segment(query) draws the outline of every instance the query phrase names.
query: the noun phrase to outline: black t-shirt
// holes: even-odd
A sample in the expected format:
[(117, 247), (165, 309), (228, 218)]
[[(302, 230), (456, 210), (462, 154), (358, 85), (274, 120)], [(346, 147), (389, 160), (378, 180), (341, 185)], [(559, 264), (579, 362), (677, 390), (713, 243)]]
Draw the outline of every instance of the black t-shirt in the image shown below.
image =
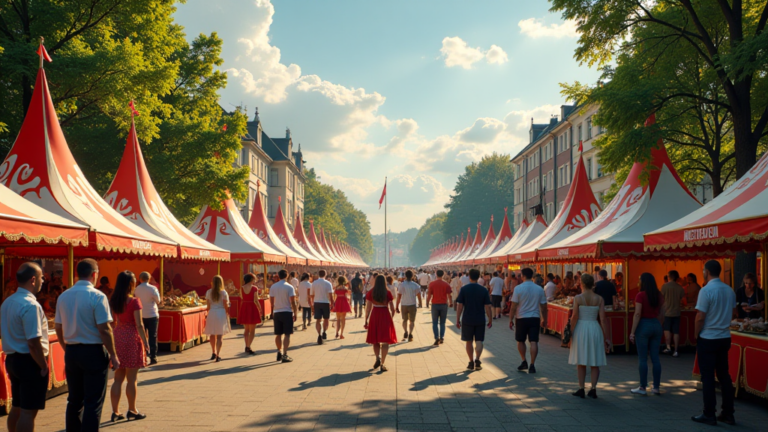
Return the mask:
[(746, 318), (755, 319), (763, 316), (762, 311), (751, 311), (748, 313), (742, 309), (742, 303), (747, 303), (751, 306), (764, 301), (765, 300), (765, 296), (762, 290), (756, 287), (751, 297), (747, 297), (745, 287), (742, 286), (736, 290), (737, 313), (739, 318)]
[(485, 310), (485, 306), (491, 304), (491, 301), (488, 290), (484, 287), (476, 283), (470, 283), (461, 288), (457, 298), (455, 302), (463, 304), (464, 308), (462, 319), (463, 323), (469, 325), (485, 325), (485, 321), (486, 315)]
[(617, 291), (615, 285), (611, 282), (607, 280), (599, 280), (595, 285), (594, 292), (599, 295), (604, 299), (605, 306), (613, 306), (613, 296), (617, 295)]
[(362, 294), (362, 280), (363, 279), (356, 277), (351, 280), (351, 291), (356, 294)]

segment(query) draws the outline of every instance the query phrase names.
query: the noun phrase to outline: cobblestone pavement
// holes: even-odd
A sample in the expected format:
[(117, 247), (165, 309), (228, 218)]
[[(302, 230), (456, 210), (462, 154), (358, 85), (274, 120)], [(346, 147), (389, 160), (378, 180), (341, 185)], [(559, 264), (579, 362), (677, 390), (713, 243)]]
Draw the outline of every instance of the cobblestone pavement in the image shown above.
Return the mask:
[[(210, 362), (209, 344), (161, 356), (160, 364), (140, 373), (139, 409), (148, 415), (147, 420), (109, 424), (110, 409), (108, 400), (102, 415), (105, 431), (228, 431), (232, 430), (279, 431), (333, 430), (544, 431), (719, 430), (690, 422), (690, 416), (700, 413), (702, 396), (691, 377), (693, 352), (684, 353), (680, 358), (663, 357), (662, 396), (633, 396), (628, 390), (638, 384), (636, 355), (611, 355), (602, 371), (597, 400), (575, 398), (569, 394), (577, 388), (575, 368), (567, 364), (568, 350), (559, 347), (559, 339), (543, 335), (536, 375), (515, 371), (520, 360), (505, 318), (487, 332), (483, 371), (466, 372), (467, 358), (456, 327), (449, 324), (444, 345), (433, 348), (430, 313), (420, 308), (413, 342), (394, 345), (386, 362), (389, 372), (371, 372), (375, 357), (366, 343), (362, 319), (349, 319), (346, 340), (334, 339), (334, 329), (329, 329), (327, 343), (318, 347), (314, 328), (294, 333), (290, 354), (296, 361), (286, 364), (276, 363), (271, 321), (258, 330), (253, 347), (259, 355), (251, 357), (244, 355), (241, 328), (225, 337), (222, 363)], [(718, 426), (720, 430), (765, 430), (768, 418), (765, 402), (744, 396), (736, 401), (738, 427)], [(38, 431), (62, 430), (66, 400), (66, 394), (50, 400), (38, 419)], [(398, 334), (402, 336), (400, 318), (396, 319)], [(120, 409), (127, 410), (124, 398)]]

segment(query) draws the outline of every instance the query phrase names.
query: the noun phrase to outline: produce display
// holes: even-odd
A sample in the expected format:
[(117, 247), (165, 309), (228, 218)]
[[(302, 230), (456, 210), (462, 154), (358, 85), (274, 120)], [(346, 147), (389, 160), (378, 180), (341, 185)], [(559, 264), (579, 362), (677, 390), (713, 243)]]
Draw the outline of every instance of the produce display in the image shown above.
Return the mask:
[(573, 306), (574, 298), (573, 296), (570, 296), (566, 297), (558, 298), (549, 302), (550, 303), (561, 306), (571, 307)]
[(761, 318), (753, 319), (746, 318), (742, 319), (735, 319), (731, 321), (730, 330), (737, 331), (745, 333), (751, 333), (765, 335), (768, 329), (768, 325), (762, 317)]
[(176, 310), (206, 305), (206, 300), (200, 298), (195, 291), (191, 291), (188, 293), (183, 295), (177, 296), (175, 292), (164, 299), (161, 309), (172, 310)]

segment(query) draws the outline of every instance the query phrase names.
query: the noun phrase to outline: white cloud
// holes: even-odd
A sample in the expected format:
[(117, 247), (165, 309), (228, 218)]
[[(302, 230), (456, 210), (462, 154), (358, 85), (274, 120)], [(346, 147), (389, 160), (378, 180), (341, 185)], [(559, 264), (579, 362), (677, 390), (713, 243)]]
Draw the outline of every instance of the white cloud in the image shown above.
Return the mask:
[(555, 23), (548, 25), (544, 24), (543, 19), (531, 18), (519, 21), (518, 24), (521, 33), (531, 38), (570, 38), (577, 37), (577, 25), (575, 21), (569, 20), (559, 24)]
[(490, 64), (502, 64), (508, 61), (508, 57), (505, 51), (500, 47), (496, 45), (492, 45), (488, 51), (484, 51), (480, 48), (470, 47), (464, 40), (459, 37), (445, 37), (442, 41), (442, 46), (440, 50), (447, 67), (453, 67), (458, 66), (467, 69), (471, 69), (473, 64), (484, 59)]
[(505, 128), (505, 123), (495, 118), (478, 118), (472, 126), (457, 133), (457, 137), (461, 142), (489, 143), (494, 141)]
[(517, 132), (525, 132), (526, 137), (532, 120), (537, 123), (547, 123), (552, 116), (560, 113), (560, 105), (545, 104), (528, 110), (517, 110), (509, 112), (504, 119), (504, 123), (506, 123), (507, 127)]

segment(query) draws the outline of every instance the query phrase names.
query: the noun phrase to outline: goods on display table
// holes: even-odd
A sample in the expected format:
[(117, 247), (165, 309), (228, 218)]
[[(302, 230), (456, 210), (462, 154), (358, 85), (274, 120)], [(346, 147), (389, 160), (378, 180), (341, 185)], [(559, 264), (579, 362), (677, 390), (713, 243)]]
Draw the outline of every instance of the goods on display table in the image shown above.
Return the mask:
[(185, 348), (206, 342), (208, 338), (203, 334), (207, 313), (207, 306), (197, 306), (195, 307), (175, 308), (171, 309), (163, 307), (159, 309), (158, 338), (158, 343), (163, 344), (170, 344), (170, 350), (182, 352)]
[[(729, 353), (729, 373), (737, 393), (742, 389), (751, 394), (764, 398), (768, 398), (768, 359), (768, 337), (765, 332), (755, 332), (747, 330), (732, 330), (736, 328), (742, 328), (742, 323), (731, 326), (731, 347)], [(694, 363), (693, 374), (694, 378), (700, 378), (698, 362), (698, 357)]]

